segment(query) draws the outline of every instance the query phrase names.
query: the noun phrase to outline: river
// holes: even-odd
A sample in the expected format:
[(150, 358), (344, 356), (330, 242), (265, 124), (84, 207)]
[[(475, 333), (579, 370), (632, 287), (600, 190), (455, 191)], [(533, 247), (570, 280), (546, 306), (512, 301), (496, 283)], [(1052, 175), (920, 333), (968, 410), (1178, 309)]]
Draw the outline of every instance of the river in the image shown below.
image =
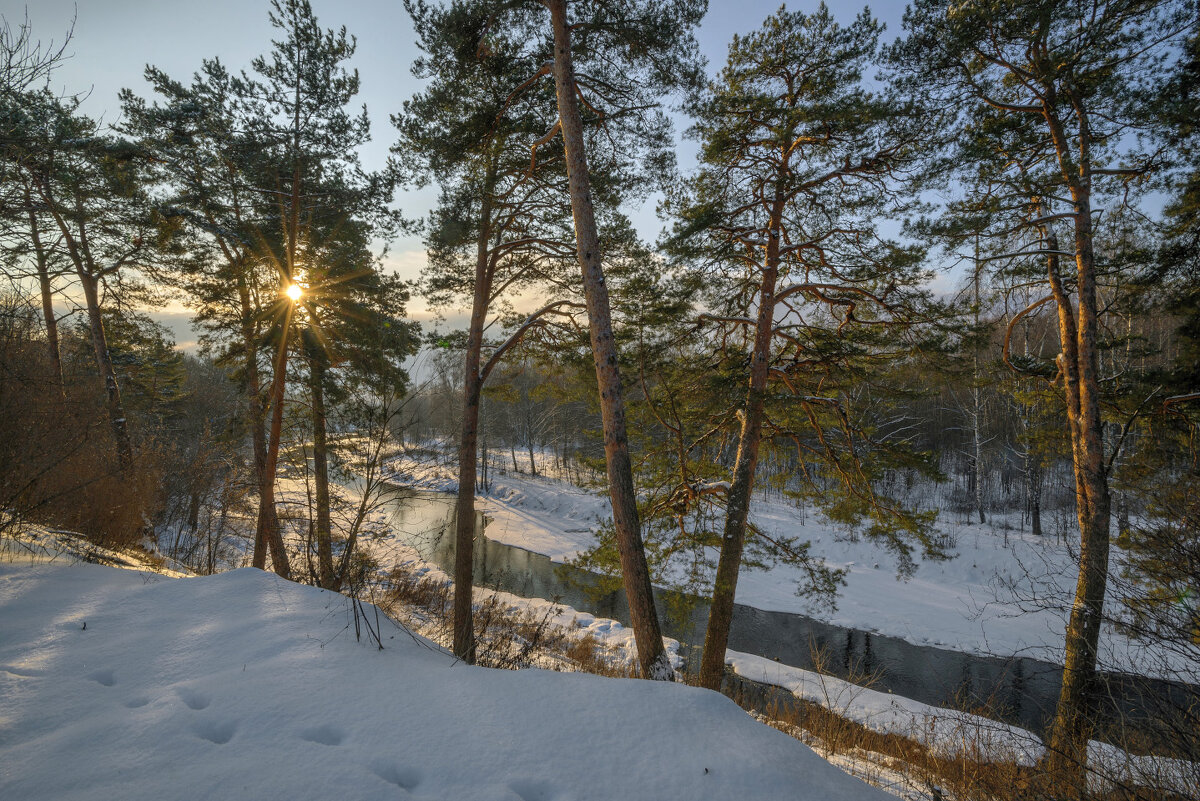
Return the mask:
[[(776, 660), (788, 665), (813, 671), (820, 663), (823, 672), (852, 681), (870, 674), (872, 688), (940, 707), (966, 709), (1043, 735), (1053, 715), (1061, 684), (1062, 666), (1024, 657), (993, 657), (913, 644), (896, 637), (832, 625), (799, 614), (767, 611), (739, 604), (735, 607), (728, 648)], [(491, 540), (485, 537), (486, 522), (480, 515), (476, 526), (475, 585), (507, 592), (523, 597), (548, 599), (629, 625), (628, 607), (622, 590), (607, 591), (605, 582), (596, 574), (553, 562), (544, 555)], [(398, 488), (391, 506), (391, 525), (403, 542), (416, 548), (425, 559), (454, 574), (454, 495)], [(1177, 685), (1120, 674), (1104, 674), (1104, 690), (1097, 739), (1110, 739), (1105, 730), (1120, 728), (1151, 732), (1158, 717), (1153, 710), (1161, 705), (1181, 702), (1187, 693)], [(708, 611), (704, 601), (663, 590), (655, 590), (665, 635), (681, 641), (688, 662), (697, 664)], [(1156, 738), (1150, 736), (1142, 748), (1157, 752)]]

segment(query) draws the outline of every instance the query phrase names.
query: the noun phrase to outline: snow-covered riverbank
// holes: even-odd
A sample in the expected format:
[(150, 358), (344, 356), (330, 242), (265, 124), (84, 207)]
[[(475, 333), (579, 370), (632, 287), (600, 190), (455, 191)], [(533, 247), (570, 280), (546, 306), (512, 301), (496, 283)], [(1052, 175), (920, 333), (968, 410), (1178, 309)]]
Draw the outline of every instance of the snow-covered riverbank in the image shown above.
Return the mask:
[[(955, 543), (949, 561), (929, 561), (917, 557), (918, 570), (909, 580), (897, 579), (896, 558), (875, 545), (823, 520), (813, 512), (774, 498), (756, 498), (750, 518), (770, 534), (796, 536), (813, 541), (812, 553), (848, 572), (846, 586), (840, 591), (835, 607), (810, 604), (795, 594), (800, 572), (789, 567), (743, 573), (738, 583), (737, 602), (765, 610), (800, 613), (836, 625), (898, 637), (916, 645), (927, 645), (984, 655), (1019, 655), (1060, 663), (1066, 620), (1075, 580), (1075, 563), (1067, 549), (1052, 537), (1039, 537), (1005, 528), (1002, 518), (994, 525), (940, 523), (941, 531)], [(543, 554), (555, 561), (566, 562), (593, 544), (593, 529), (610, 515), (607, 498), (562, 480), (514, 472), (492, 473), (490, 492), (477, 498), (477, 508), (490, 519), (486, 532), (490, 539)], [(1101, 655), (1104, 668), (1129, 672), (1149, 671), (1157, 663), (1136, 644), (1107, 628), (1102, 641)], [(455, 491), (453, 471), (431, 460), (401, 459), (392, 464), (398, 480), (413, 486), (444, 491)]]

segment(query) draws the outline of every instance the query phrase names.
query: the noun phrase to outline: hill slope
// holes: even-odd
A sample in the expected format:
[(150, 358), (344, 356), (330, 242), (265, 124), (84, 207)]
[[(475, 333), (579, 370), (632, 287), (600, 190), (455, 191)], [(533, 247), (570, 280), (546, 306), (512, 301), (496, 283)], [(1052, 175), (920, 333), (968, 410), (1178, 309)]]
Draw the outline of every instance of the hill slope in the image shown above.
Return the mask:
[(383, 650), (355, 637), (351, 605), (347, 598), (248, 569), (202, 578), (170, 578), (92, 565), (0, 564), (0, 798), (121, 799), (491, 799), (511, 801), (583, 801), (587, 799), (877, 799), (890, 798), (823, 761), (800, 743), (752, 720), (722, 695), (682, 686), (532, 670), (508, 672), (466, 666), (381, 617)]

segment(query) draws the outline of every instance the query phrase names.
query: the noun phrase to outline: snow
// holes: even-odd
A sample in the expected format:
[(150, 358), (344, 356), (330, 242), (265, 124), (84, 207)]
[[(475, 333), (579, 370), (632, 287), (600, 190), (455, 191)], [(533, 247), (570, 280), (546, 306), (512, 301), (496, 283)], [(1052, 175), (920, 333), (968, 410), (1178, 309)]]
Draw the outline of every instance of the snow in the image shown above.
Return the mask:
[[(1065, 627), (1076, 574), (1075, 559), (1053, 536), (1039, 537), (1017, 531), (1003, 517), (993, 517), (992, 524), (956, 523), (943, 517), (938, 530), (955, 542), (950, 561), (926, 560), (914, 554), (918, 569), (910, 579), (897, 579), (897, 559), (865, 538), (853, 538), (845, 527), (828, 523), (811, 509), (802, 510), (789, 501), (758, 495), (751, 506), (750, 519), (771, 536), (795, 536), (812, 541), (811, 554), (849, 572), (834, 605), (813, 603), (795, 594), (802, 571), (784, 566), (765, 571), (742, 571), (737, 589), (737, 602), (764, 610), (796, 613), (839, 626), (897, 637), (910, 643), (984, 655), (1005, 656), (1019, 655), (1061, 664)], [(543, 554), (557, 562), (568, 562), (593, 544), (593, 530), (612, 514), (606, 497), (557, 479), (520, 473), (493, 471), (490, 493), (477, 496), (477, 508), (488, 517), (488, 538)], [(1145, 673), (1154, 665), (1194, 671), (1194, 666), (1164, 663), (1164, 654), (1146, 654), (1134, 643), (1106, 628), (1101, 643), (1101, 665), (1106, 669)], [(394, 465), (400, 480), (422, 488), (452, 491), (457, 487), (448, 467), (403, 458)]]
[(343, 596), (284, 581), (271, 574), (248, 568), (202, 578), (177, 578), (90, 564), (29, 564), (25, 560), (0, 562), (0, 797), (69, 799), (268, 798), (552, 800), (629, 798), (870, 799), (888, 797), (830, 765), (796, 740), (756, 722), (725, 697), (698, 688), (539, 670), (499, 671), (463, 665), (429, 642), (383, 620), (383, 651), (354, 637), (351, 602)]
[(860, 686), (829, 676), (781, 664), (758, 656), (728, 650), (727, 661), (739, 675), (755, 681), (784, 688), (797, 697), (816, 704), (880, 733), (914, 737), (937, 752), (948, 756), (988, 754), (995, 760), (1010, 759), (1021, 764), (1032, 765), (1041, 757), (1042, 741), (1029, 731), (968, 713), (929, 705), (906, 698)]

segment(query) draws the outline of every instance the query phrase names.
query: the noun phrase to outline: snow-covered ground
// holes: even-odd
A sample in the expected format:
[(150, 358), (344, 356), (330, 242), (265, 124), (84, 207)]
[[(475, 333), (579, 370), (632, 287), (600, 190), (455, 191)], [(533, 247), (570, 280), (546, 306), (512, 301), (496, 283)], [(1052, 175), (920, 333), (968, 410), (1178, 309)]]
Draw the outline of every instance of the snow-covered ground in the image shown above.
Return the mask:
[(424, 639), (383, 621), (382, 649), (355, 639), (350, 599), (248, 568), (203, 578), (178, 578), (95, 565), (0, 560), (0, 798), (9, 799), (474, 799), (563, 801), (591, 799), (871, 799), (888, 797), (822, 760), (799, 741), (759, 724), (719, 694), (687, 687), (536, 670), (502, 671), (464, 666)]
[[(899, 637), (911, 643), (987, 655), (1021, 655), (1060, 663), (1067, 617), (1076, 575), (1075, 561), (1054, 537), (1039, 537), (993, 525), (939, 523), (939, 529), (956, 543), (949, 561), (916, 560), (919, 568), (910, 580), (897, 579), (896, 558), (868, 540), (851, 537), (844, 527), (830, 524), (812, 511), (774, 498), (755, 497), (750, 519), (768, 533), (811, 540), (813, 554), (849, 572), (834, 607), (812, 604), (795, 594), (800, 571), (789, 567), (742, 572), (737, 590), (737, 602), (765, 610), (801, 613), (832, 624)], [(492, 471), (490, 492), (477, 498), (477, 508), (490, 518), (486, 533), (489, 538), (549, 556), (553, 561), (566, 562), (593, 544), (593, 529), (611, 514), (607, 498), (561, 480), (522, 473)], [(456, 484), (452, 470), (429, 460), (399, 459), (392, 465), (399, 481), (431, 489), (454, 491)], [(1133, 642), (1107, 629), (1100, 648), (1104, 667), (1135, 672), (1150, 671), (1155, 663)]]
[[(992, 761), (1008, 761), (1032, 766), (1044, 757), (1044, 742), (1030, 731), (964, 712), (936, 707), (898, 696), (855, 685), (837, 678), (779, 664), (770, 659), (729, 651), (729, 662), (737, 673), (752, 680), (784, 688), (797, 697), (817, 704), (877, 732), (904, 736), (928, 746), (937, 753), (948, 756), (959, 755), (976, 758), (985, 755)], [(1139, 784), (1161, 788), (1174, 788), (1182, 798), (1196, 798), (1199, 791), (1197, 766), (1185, 761), (1153, 756), (1135, 756), (1104, 742), (1089, 741), (1090, 782), (1097, 788), (1116, 783), (1127, 785)]]

